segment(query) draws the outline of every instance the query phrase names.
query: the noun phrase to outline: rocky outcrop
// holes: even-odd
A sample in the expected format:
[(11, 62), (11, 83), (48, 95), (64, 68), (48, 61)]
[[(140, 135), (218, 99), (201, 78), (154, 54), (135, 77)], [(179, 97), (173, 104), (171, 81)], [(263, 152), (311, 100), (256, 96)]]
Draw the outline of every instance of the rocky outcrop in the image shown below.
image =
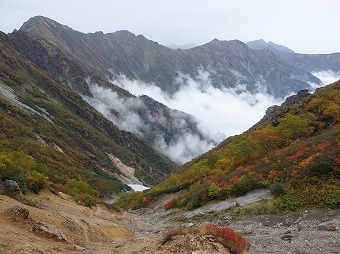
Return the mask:
[(63, 242), (67, 241), (67, 239), (65, 235), (64, 235), (62, 231), (48, 224), (41, 222), (39, 222), (32, 220), (30, 222), (30, 227), (33, 233), (58, 241), (62, 241)]
[(6, 213), (8, 219), (14, 222), (19, 223), (27, 227), (28, 229), (36, 234), (58, 241), (63, 241), (63, 242), (67, 241), (67, 237), (64, 235), (62, 231), (56, 228), (55, 227), (43, 222), (39, 222), (29, 218), (29, 210), (24, 207), (17, 205), (7, 208)]
[(7, 179), (3, 182), (0, 182), (0, 194), (9, 196), (19, 201), (24, 201), (24, 197), (20, 189), (20, 188), (16, 182), (12, 180)]
[(283, 107), (287, 107), (292, 105), (300, 101), (301, 100), (305, 97), (309, 95), (311, 95), (310, 94), (308, 90), (309, 89), (306, 89), (298, 91), (296, 95), (293, 95), (286, 98), (285, 102), (284, 102), (280, 105)]
[(198, 234), (190, 234), (183, 235), (179, 235), (172, 237), (172, 239), (158, 249), (157, 253), (164, 254), (176, 253), (187, 254), (197, 253), (202, 254), (213, 254), (217, 253), (224, 254), (230, 254), (230, 252), (220, 244), (213, 241), (213, 237), (209, 235), (205, 236), (202, 236)]
[(18, 222), (22, 222), (26, 220), (28, 220), (29, 213), (28, 209), (25, 208), (21, 206), (16, 205), (11, 207), (7, 210), (7, 212), (12, 221)]
[(257, 126), (262, 123), (268, 120), (270, 120), (272, 126), (278, 126), (279, 122), (278, 121), (278, 115), (276, 112), (283, 108), (286, 108), (293, 105), (293, 104), (297, 103), (307, 96), (311, 95), (308, 90), (309, 89), (304, 89), (299, 91), (298, 91), (296, 95), (293, 95), (286, 98), (286, 99), (280, 106), (274, 105), (268, 108), (265, 112), (265, 114), (263, 118), (257, 123), (248, 130), (249, 131), (256, 129)]

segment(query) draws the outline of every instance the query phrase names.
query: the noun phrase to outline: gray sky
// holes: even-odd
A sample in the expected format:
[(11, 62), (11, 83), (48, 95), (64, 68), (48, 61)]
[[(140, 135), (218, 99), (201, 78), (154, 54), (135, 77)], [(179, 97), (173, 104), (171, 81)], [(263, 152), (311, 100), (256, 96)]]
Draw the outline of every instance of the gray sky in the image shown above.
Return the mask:
[(88, 0), (0, 0), (0, 31), (7, 33), (19, 28), (29, 18), (38, 15), (45, 16), (81, 32), (91, 32), (102, 31), (106, 33), (121, 30), (128, 30), (136, 34), (142, 34), (149, 39), (164, 45), (175, 44), (179, 45), (188, 43), (203, 44), (215, 38), (222, 40), (238, 39), (244, 42), (261, 38), (265, 40), (284, 45), (300, 53), (327, 53), (340, 52), (340, 35), (339, 31), (340, 25), (340, 0), (334, 0), (199, 0), (98, 0), (94, 1)]

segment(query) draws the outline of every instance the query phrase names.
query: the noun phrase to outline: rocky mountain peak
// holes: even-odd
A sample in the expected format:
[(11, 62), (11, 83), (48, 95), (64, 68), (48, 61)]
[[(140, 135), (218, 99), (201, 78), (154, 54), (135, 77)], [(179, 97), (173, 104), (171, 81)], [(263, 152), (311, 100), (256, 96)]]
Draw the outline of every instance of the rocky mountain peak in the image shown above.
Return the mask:
[(252, 49), (267, 49), (271, 50), (274, 54), (278, 55), (287, 54), (291, 54), (295, 53), (294, 51), (285, 46), (277, 44), (273, 42), (269, 41), (268, 43), (262, 39), (258, 39), (260, 40), (256, 40), (247, 42), (247, 45)]
[(22, 25), (19, 30), (22, 31), (28, 32), (34, 34), (39, 32), (40, 33), (45, 31), (48, 30), (50, 31), (54, 29), (64, 29), (68, 30), (73, 31), (72, 29), (65, 25), (60, 24), (57, 22), (46, 17), (40, 16), (36, 16), (31, 18)]

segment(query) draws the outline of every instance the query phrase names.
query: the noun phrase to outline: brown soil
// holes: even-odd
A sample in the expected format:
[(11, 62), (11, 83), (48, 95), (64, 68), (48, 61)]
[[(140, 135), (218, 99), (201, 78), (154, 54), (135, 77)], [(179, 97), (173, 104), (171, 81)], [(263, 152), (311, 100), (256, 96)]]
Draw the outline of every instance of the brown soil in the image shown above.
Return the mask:
[[(40, 208), (25, 205), (11, 198), (1, 195), (0, 198), (0, 253), (4, 254), (7, 253), (28, 253), (71, 253), (75, 251), (94, 248), (100, 250), (96, 253), (100, 253), (101, 246), (104, 250), (110, 247), (116, 247), (116, 246), (132, 237), (132, 233), (124, 226), (126, 219), (123, 215), (109, 211), (105, 207), (99, 206), (92, 208), (85, 207), (77, 204), (69, 197), (65, 195), (57, 196), (46, 190), (39, 195), (28, 194), (28, 198), (40, 204)], [(59, 230), (66, 236), (67, 242), (61, 242), (51, 238), (34, 233), (29, 226), (24, 220), (18, 221), (13, 221), (8, 215), (7, 209), (16, 205), (29, 209), (29, 218), (37, 222), (41, 222), (50, 225)]]
[[(27, 198), (40, 206), (36, 207), (26, 205), (6, 196), (0, 195), (0, 254), (66, 253), (98, 254), (119, 253), (123, 254), (132, 253), (160, 253), (164, 254), (177, 253), (228, 253), (221, 245), (211, 242), (203, 237), (195, 235), (178, 235), (162, 246), (164, 233), (169, 227), (190, 226), (203, 223), (225, 223), (236, 231), (242, 233), (251, 243), (251, 247), (248, 253), (339, 253), (340, 247), (340, 210), (311, 210), (286, 214), (281, 216), (273, 215), (254, 216), (235, 221), (226, 218), (226, 221), (190, 221), (190, 216), (185, 224), (174, 218), (178, 217), (183, 218), (188, 212), (177, 210), (165, 211), (161, 206), (174, 196), (164, 197), (154, 206), (136, 211), (119, 213), (110, 210), (103, 206), (98, 206), (90, 208), (79, 205), (68, 196), (64, 194), (55, 195), (46, 190), (37, 195), (29, 194)], [(33, 232), (30, 222), (46, 224), (60, 231), (67, 241), (60, 241), (54, 237)], [(9, 209), (18, 206), (28, 209), (29, 213), (28, 219), (25, 213), (15, 221), (9, 213)]]

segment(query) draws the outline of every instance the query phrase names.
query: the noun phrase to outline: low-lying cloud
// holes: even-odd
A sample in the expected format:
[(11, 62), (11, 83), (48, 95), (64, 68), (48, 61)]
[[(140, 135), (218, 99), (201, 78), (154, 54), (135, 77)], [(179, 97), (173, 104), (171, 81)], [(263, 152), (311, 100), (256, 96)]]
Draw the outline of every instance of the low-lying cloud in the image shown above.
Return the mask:
[(93, 97), (82, 96), (85, 100), (108, 119), (121, 129), (134, 133), (141, 138), (153, 143), (158, 149), (168, 156), (174, 161), (178, 163), (183, 163), (198, 155), (203, 153), (215, 146), (217, 143), (203, 132), (195, 130), (197, 123), (195, 118), (186, 114), (177, 111), (163, 112), (163, 106), (155, 110), (157, 112), (151, 112), (150, 108), (146, 106), (141, 97), (121, 97), (114, 91), (108, 88), (105, 88), (92, 83), (88, 83), (90, 91)]
[(328, 85), (335, 82), (336, 81), (340, 79), (340, 70), (339, 72), (335, 72), (331, 70), (323, 70), (325, 71), (313, 72), (312, 73), (313, 75), (320, 79), (320, 80), (322, 84), (321, 86), (316, 86), (316, 87), (312, 85), (313, 88), (317, 88), (323, 86)]
[(187, 75), (179, 75), (176, 81), (182, 88), (172, 96), (165, 93), (158, 87), (138, 81), (132, 81), (123, 76), (112, 82), (121, 86), (135, 95), (147, 95), (171, 108), (179, 110), (194, 116), (197, 120), (198, 124), (198, 129), (208, 137), (205, 141), (190, 133), (183, 133), (181, 138), (169, 144), (165, 143), (160, 137), (155, 145), (171, 158), (178, 162), (184, 162), (208, 150), (229, 136), (242, 133), (262, 118), (267, 108), (275, 104), (280, 104), (283, 100), (278, 100), (264, 92), (263, 86), (258, 83), (259, 92), (251, 93), (246, 90), (246, 85), (240, 85), (235, 88), (227, 88), (221, 89), (213, 87), (209, 78), (209, 73), (200, 71), (200, 75), (194, 80)]
[[(85, 100), (121, 129), (132, 132), (138, 136), (153, 142), (155, 146), (174, 161), (179, 163), (183, 163), (211, 149), (229, 136), (242, 133), (262, 118), (267, 108), (273, 105), (280, 105), (284, 99), (277, 99), (266, 93), (266, 87), (258, 83), (256, 92), (247, 92), (247, 85), (241, 84), (234, 88), (216, 88), (211, 84), (209, 72), (201, 71), (194, 81), (189, 75), (180, 74), (175, 81), (181, 89), (171, 96), (152, 84), (147, 84), (140, 81), (127, 79), (124, 75), (118, 77), (113, 83), (131, 92), (137, 97), (121, 97), (113, 90), (89, 83), (89, 87), (93, 97), (84, 97)], [(171, 108), (190, 114), (196, 119), (198, 132), (193, 131), (188, 120), (182, 113), (175, 111), (171, 113), (171, 122), (163, 116), (156, 116), (151, 114), (139, 96), (146, 95)], [(312, 93), (317, 88), (332, 83), (340, 78), (340, 72), (326, 71), (312, 73), (321, 80), (322, 85), (310, 84)], [(160, 130), (163, 126), (169, 129), (169, 125), (177, 130), (171, 137)], [(160, 128), (156, 129), (152, 123), (157, 123)], [(148, 112), (142, 116), (141, 111)]]

